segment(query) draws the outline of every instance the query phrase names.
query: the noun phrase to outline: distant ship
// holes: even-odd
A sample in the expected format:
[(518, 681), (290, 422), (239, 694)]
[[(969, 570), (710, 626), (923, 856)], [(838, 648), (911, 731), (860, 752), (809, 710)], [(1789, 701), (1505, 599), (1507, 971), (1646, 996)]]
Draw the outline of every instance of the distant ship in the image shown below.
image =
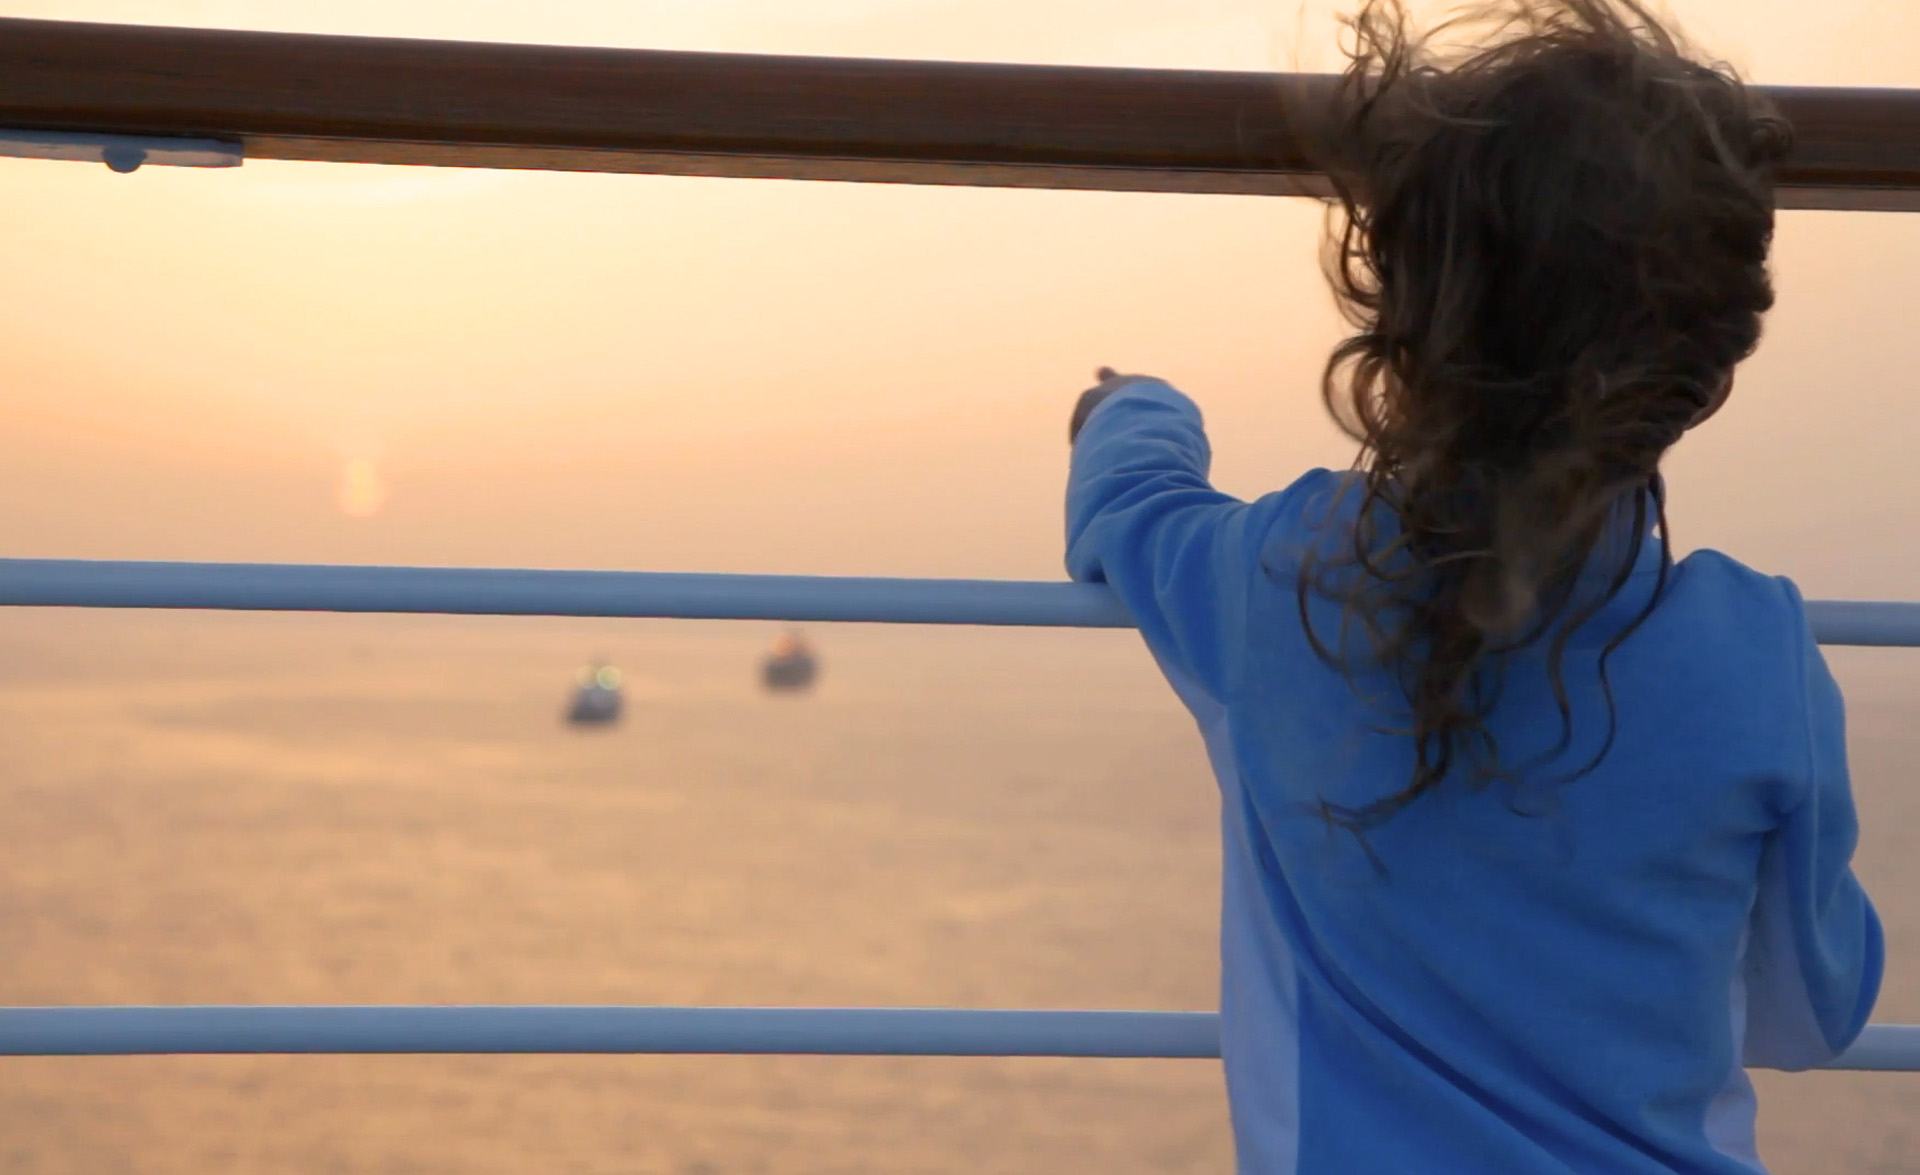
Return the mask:
[(613, 666), (597, 662), (581, 670), (566, 720), (573, 725), (592, 726), (607, 725), (617, 722), (622, 712), (623, 700), (621, 672)]
[(789, 632), (781, 638), (763, 664), (763, 684), (767, 690), (778, 692), (798, 692), (810, 688), (818, 674), (818, 665), (813, 653), (797, 633)]

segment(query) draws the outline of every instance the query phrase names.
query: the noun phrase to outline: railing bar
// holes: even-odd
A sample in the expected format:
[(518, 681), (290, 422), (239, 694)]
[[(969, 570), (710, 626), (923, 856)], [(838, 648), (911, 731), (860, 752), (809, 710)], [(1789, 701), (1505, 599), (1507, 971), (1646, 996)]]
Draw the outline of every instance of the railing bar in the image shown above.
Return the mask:
[[(0, 19), (0, 129), (215, 139), (238, 144), (248, 158), (1130, 190), (1285, 194), (1324, 193), (1309, 144), (1323, 122), (1326, 76), (828, 58), (476, 43)], [(1796, 143), (1780, 175), (1783, 207), (1920, 208), (1920, 90), (1763, 87), (1793, 123)]]
[[(461, 614), (468, 615), (755, 620), (1103, 628), (1128, 628), (1132, 622), (1116, 598), (1103, 587), (1066, 583), (1009, 581), (452, 568), (15, 559), (0, 559), (0, 606), (77, 607)], [(1807, 607), (1818, 639), (1829, 645), (1920, 647), (1920, 604), (1813, 600)]]
[(1218, 1056), (1218, 1019), (1210, 1013), (848, 1008), (495, 1007), (65, 1007), (0, 1009), (0, 1055), (345, 1054), (692, 1054), (1202, 1058)]
[(817, 621), (1127, 628), (1132, 622), (1109, 591), (1084, 585), (1036, 582), (541, 570), (0, 559), (0, 605), (457, 614), (468, 615)]
[[(1200, 1059), (1218, 1057), (1220, 1021), (1213, 1012), (855, 1008), (784, 1008), (388, 1006), (206, 1006), (202, 1007), (32, 1007), (0, 1009), (0, 1056), (105, 1056), (270, 1054), (692, 1054)], [(1920, 1071), (1920, 1026), (1874, 1025), (1829, 1070)]]

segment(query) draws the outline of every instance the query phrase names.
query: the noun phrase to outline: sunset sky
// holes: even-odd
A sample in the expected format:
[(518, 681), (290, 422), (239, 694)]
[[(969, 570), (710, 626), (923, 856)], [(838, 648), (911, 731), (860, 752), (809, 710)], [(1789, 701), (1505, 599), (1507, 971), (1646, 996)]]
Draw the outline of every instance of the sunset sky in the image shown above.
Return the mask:
[[(1056, 577), (1066, 408), (1099, 363), (1170, 376), (1208, 409), (1224, 487), (1250, 495), (1349, 454), (1321, 416), (1314, 380), (1338, 328), (1315, 263), (1319, 208), (1297, 201), (251, 163), (236, 172), (0, 161), (0, 552), (16, 555), (287, 560)], [(1776, 254), (1781, 303), (1728, 411), (1677, 452), (1670, 467), (1678, 537), (1797, 577), (1811, 594), (1920, 599), (1920, 381), (1910, 358), (1920, 215), (1785, 213)], [(1332, 3), (1279, 0), (208, 0), (0, 0), (0, 15), (307, 31), (668, 48), (1270, 70), (1333, 65)], [(1760, 82), (1920, 86), (1920, 7), (1867, 0), (1692, 0), (1674, 5), (1688, 31)]]

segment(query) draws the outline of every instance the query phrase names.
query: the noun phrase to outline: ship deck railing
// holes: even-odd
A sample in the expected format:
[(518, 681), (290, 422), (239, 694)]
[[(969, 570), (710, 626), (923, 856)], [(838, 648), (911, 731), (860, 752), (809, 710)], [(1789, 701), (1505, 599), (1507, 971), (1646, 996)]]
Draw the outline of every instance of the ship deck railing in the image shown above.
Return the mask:
[[(1106, 190), (1311, 196), (1327, 191), (1311, 160), (1330, 80), (1326, 76), (887, 61), (483, 44), (0, 19), (0, 155), (92, 161), (122, 172), (153, 164), (220, 167), (271, 159)], [(574, 1053), (1217, 1058), (1220, 1022), (1212, 1012), (876, 1008), (67, 1006), (0, 1008), (0, 1056), (89, 1056), (216, 1054)], [(1126, 628), (1127, 613), (1103, 587), (1057, 583), (527, 570), (0, 559), (0, 606), (258, 610)], [(1796, 126), (1795, 148), (1779, 176), (1782, 208), (1920, 211), (1920, 90), (1762, 87)], [(1827, 645), (1920, 647), (1920, 604), (1816, 600), (1808, 608), (1817, 637)], [(1829, 1069), (1920, 1072), (1920, 1026), (1873, 1024)]]
[[(883, 1008), (547, 1007), (65, 1007), (0, 1009), (0, 1055), (118, 1055), (268, 1053), (668, 1053), (1129, 1058), (1206, 1058), (1220, 1055), (1218, 1015), (1204, 1012)], [(455, 568), (0, 559), (0, 606), (195, 609), (1103, 628), (1129, 628), (1127, 612), (1108, 589), (1095, 585), (1040, 582)], [(1824, 645), (1920, 647), (1920, 603), (1810, 600), (1807, 612)], [(1920, 1026), (1873, 1025), (1829, 1069), (1920, 1071)]]

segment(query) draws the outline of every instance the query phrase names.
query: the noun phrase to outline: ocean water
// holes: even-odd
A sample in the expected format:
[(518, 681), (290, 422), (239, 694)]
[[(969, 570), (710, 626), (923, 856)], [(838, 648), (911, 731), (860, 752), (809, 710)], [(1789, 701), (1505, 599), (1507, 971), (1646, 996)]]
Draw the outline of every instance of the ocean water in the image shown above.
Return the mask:
[[(826, 671), (810, 697), (763, 696), (753, 675), (771, 626), (418, 618), (18, 612), (0, 614), (0, 1002), (11, 1004), (282, 1002), (829, 1004), (1211, 1008), (1216, 980), (1217, 806), (1197, 738), (1131, 634), (835, 627), (814, 630)], [(1207, 1061), (561, 1058), (202, 1058), (0, 1060), (0, 1170), (10, 1173), (370, 1173), (1227, 1172), (1232, 1154), (1217, 1066)], [(1865, 828), (1860, 868), (1885, 914), (1892, 954), (1879, 1020), (1920, 1019), (1920, 653), (1834, 651), (1849, 698), (1856, 781)], [(1763, 1152), (1779, 1175), (1920, 1172), (1920, 1075), (1761, 1075)], [(630, 714), (614, 731), (570, 731), (558, 721), (573, 670), (598, 655), (628, 672)]]

